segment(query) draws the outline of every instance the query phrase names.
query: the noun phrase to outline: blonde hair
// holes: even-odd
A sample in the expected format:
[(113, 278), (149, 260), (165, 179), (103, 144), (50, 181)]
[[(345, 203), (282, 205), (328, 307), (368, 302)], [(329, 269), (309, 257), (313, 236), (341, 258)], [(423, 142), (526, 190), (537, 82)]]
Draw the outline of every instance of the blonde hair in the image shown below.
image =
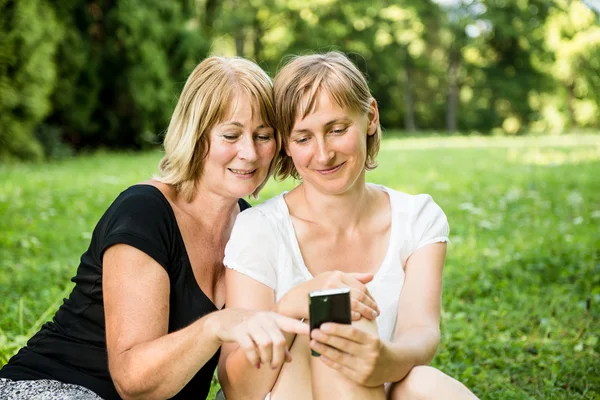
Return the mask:
[[(197, 182), (201, 175), (203, 163), (209, 152), (209, 131), (217, 124), (223, 121), (237, 95), (244, 93), (253, 103), (253, 113), (259, 111), (265, 125), (275, 128), (275, 117), (272, 82), (268, 75), (257, 65), (251, 61), (237, 57), (210, 57), (201, 62), (192, 72), (186, 82), (171, 118), (163, 144), (165, 153), (159, 164), (159, 174), (154, 179), (170, 185), (188, 201), (193, 199)], [(264, 180), (252, 195), (256, 196), (266, 183), (276, 164), (274, 159)], [(278, 153), (281, 145), (280, 135), (275, 131), (276, 147)]]
[[(365, 78), (355, 65), (342, 53), (333, 51), (323, 54), (316, 54), (292, 57), (290, 62), (279, 71), (274, 80), (275, 105), (277, 112), (277, 129), (283, 141), (283, 146), (287, 146), (296, 118), (301, 115), (303, 119), (315, 109), (318, 95), (324, 90), (342, 107), (346, 107), (355, 112), (368, 113), (371, 109), (372, 96)], [(291, 175), (296, 179), (301, 179), (291, 159), (282, 147), (279, 153), (275, 170), (275, 177), (282, 180)], [(378, 122), (375, 134), (367, 136), (367, 155), (364, 168), (371, 170), (377, 167), (376, 158), (379, 151), (381, 138), (381, 128)]]

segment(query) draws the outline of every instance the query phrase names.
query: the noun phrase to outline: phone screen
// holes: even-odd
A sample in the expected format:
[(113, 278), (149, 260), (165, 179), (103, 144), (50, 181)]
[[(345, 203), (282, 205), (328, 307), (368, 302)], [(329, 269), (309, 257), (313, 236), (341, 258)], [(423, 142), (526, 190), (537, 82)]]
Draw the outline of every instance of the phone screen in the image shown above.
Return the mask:
[[(329, 289), (311, 292), (309, 298), (310, 330), (318, 328), (325, 322), (332, 322), (344, 324), (351, 324), (350, 293), (350, 288), (340, 288), (336, 289)], [(312, 353), (313, 356), (319, 356), (321, 355), (313, 350)]]

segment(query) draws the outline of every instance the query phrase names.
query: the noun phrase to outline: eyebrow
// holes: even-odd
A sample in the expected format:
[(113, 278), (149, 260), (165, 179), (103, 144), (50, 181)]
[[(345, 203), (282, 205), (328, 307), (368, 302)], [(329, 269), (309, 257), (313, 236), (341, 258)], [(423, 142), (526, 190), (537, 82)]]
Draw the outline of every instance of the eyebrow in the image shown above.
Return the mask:
[[(245, 127), (244, 126), (242, 123), (238, 122), (229, 122), (224, 124), (225, 126), (232, 125), (241, 128)], [(270, 128), (270, 127), (263, 124), (261, 124), (254, 129), (256, 130), (266, 128)]]
[[(329, 121), (323, 125), (324, 127), (328, 128), (336, 124), (341, 123), (349, 123), (353, 120), (348, 117), (341, 117), (343, 118), (334, 119)], [(298, 134), (309, 133), (312, 131), (309, 129), (295, 129), (293, 130), (292, 130), (291, 134)]]
[(228, 122), (224, 124), (225, 126), (232, 125), (242, 128), (243, 128), (243, 124), (242, 124), (239, 122)]

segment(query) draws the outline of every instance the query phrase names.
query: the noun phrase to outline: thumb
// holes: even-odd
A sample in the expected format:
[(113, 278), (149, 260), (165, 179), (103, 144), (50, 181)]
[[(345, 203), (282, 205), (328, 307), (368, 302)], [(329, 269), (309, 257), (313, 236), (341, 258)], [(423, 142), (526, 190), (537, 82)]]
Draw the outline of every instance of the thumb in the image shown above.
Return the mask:
[(374, 278), (374, 274), (372, 273), (349, 273), (350, 276), (362, 283), (365, 284), (369, 282)]

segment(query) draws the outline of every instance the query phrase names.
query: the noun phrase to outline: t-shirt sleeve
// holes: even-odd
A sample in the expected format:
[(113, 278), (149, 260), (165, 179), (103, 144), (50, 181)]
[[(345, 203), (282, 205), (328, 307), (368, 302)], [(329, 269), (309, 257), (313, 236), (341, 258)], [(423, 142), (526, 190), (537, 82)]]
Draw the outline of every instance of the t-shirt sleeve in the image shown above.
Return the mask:
[(99, 254), (101, 260), (105, 251), (110, 247), (117, 244), (124, 244), (129, 245), (145, 253), (152, 258), (168, 271), (172, 244), (172, 218), (169, 218), (169, 204), (154, 187), (138, 185), (128, 189), (119, 196), (107, 211), (103, 218), (103, 228), (99, 238)]
[(240, 213), (237, 217), (229, 240), (225, 249), (224, 265), (228, 268), (239, 272), (275, 290), (277, 281), (276, 266), (276, 260), (278, 248), (277, 237), (268, 218), (259, 209), (253, 208)]
[(412, 223), (413, 233), (413, 252), (431, 243), (444, 242), (449, 242), (449, 226), (446, 215), (438, 205), (434, 201), (431, 196), (423, 194), (415, 196), (413, 219)]

